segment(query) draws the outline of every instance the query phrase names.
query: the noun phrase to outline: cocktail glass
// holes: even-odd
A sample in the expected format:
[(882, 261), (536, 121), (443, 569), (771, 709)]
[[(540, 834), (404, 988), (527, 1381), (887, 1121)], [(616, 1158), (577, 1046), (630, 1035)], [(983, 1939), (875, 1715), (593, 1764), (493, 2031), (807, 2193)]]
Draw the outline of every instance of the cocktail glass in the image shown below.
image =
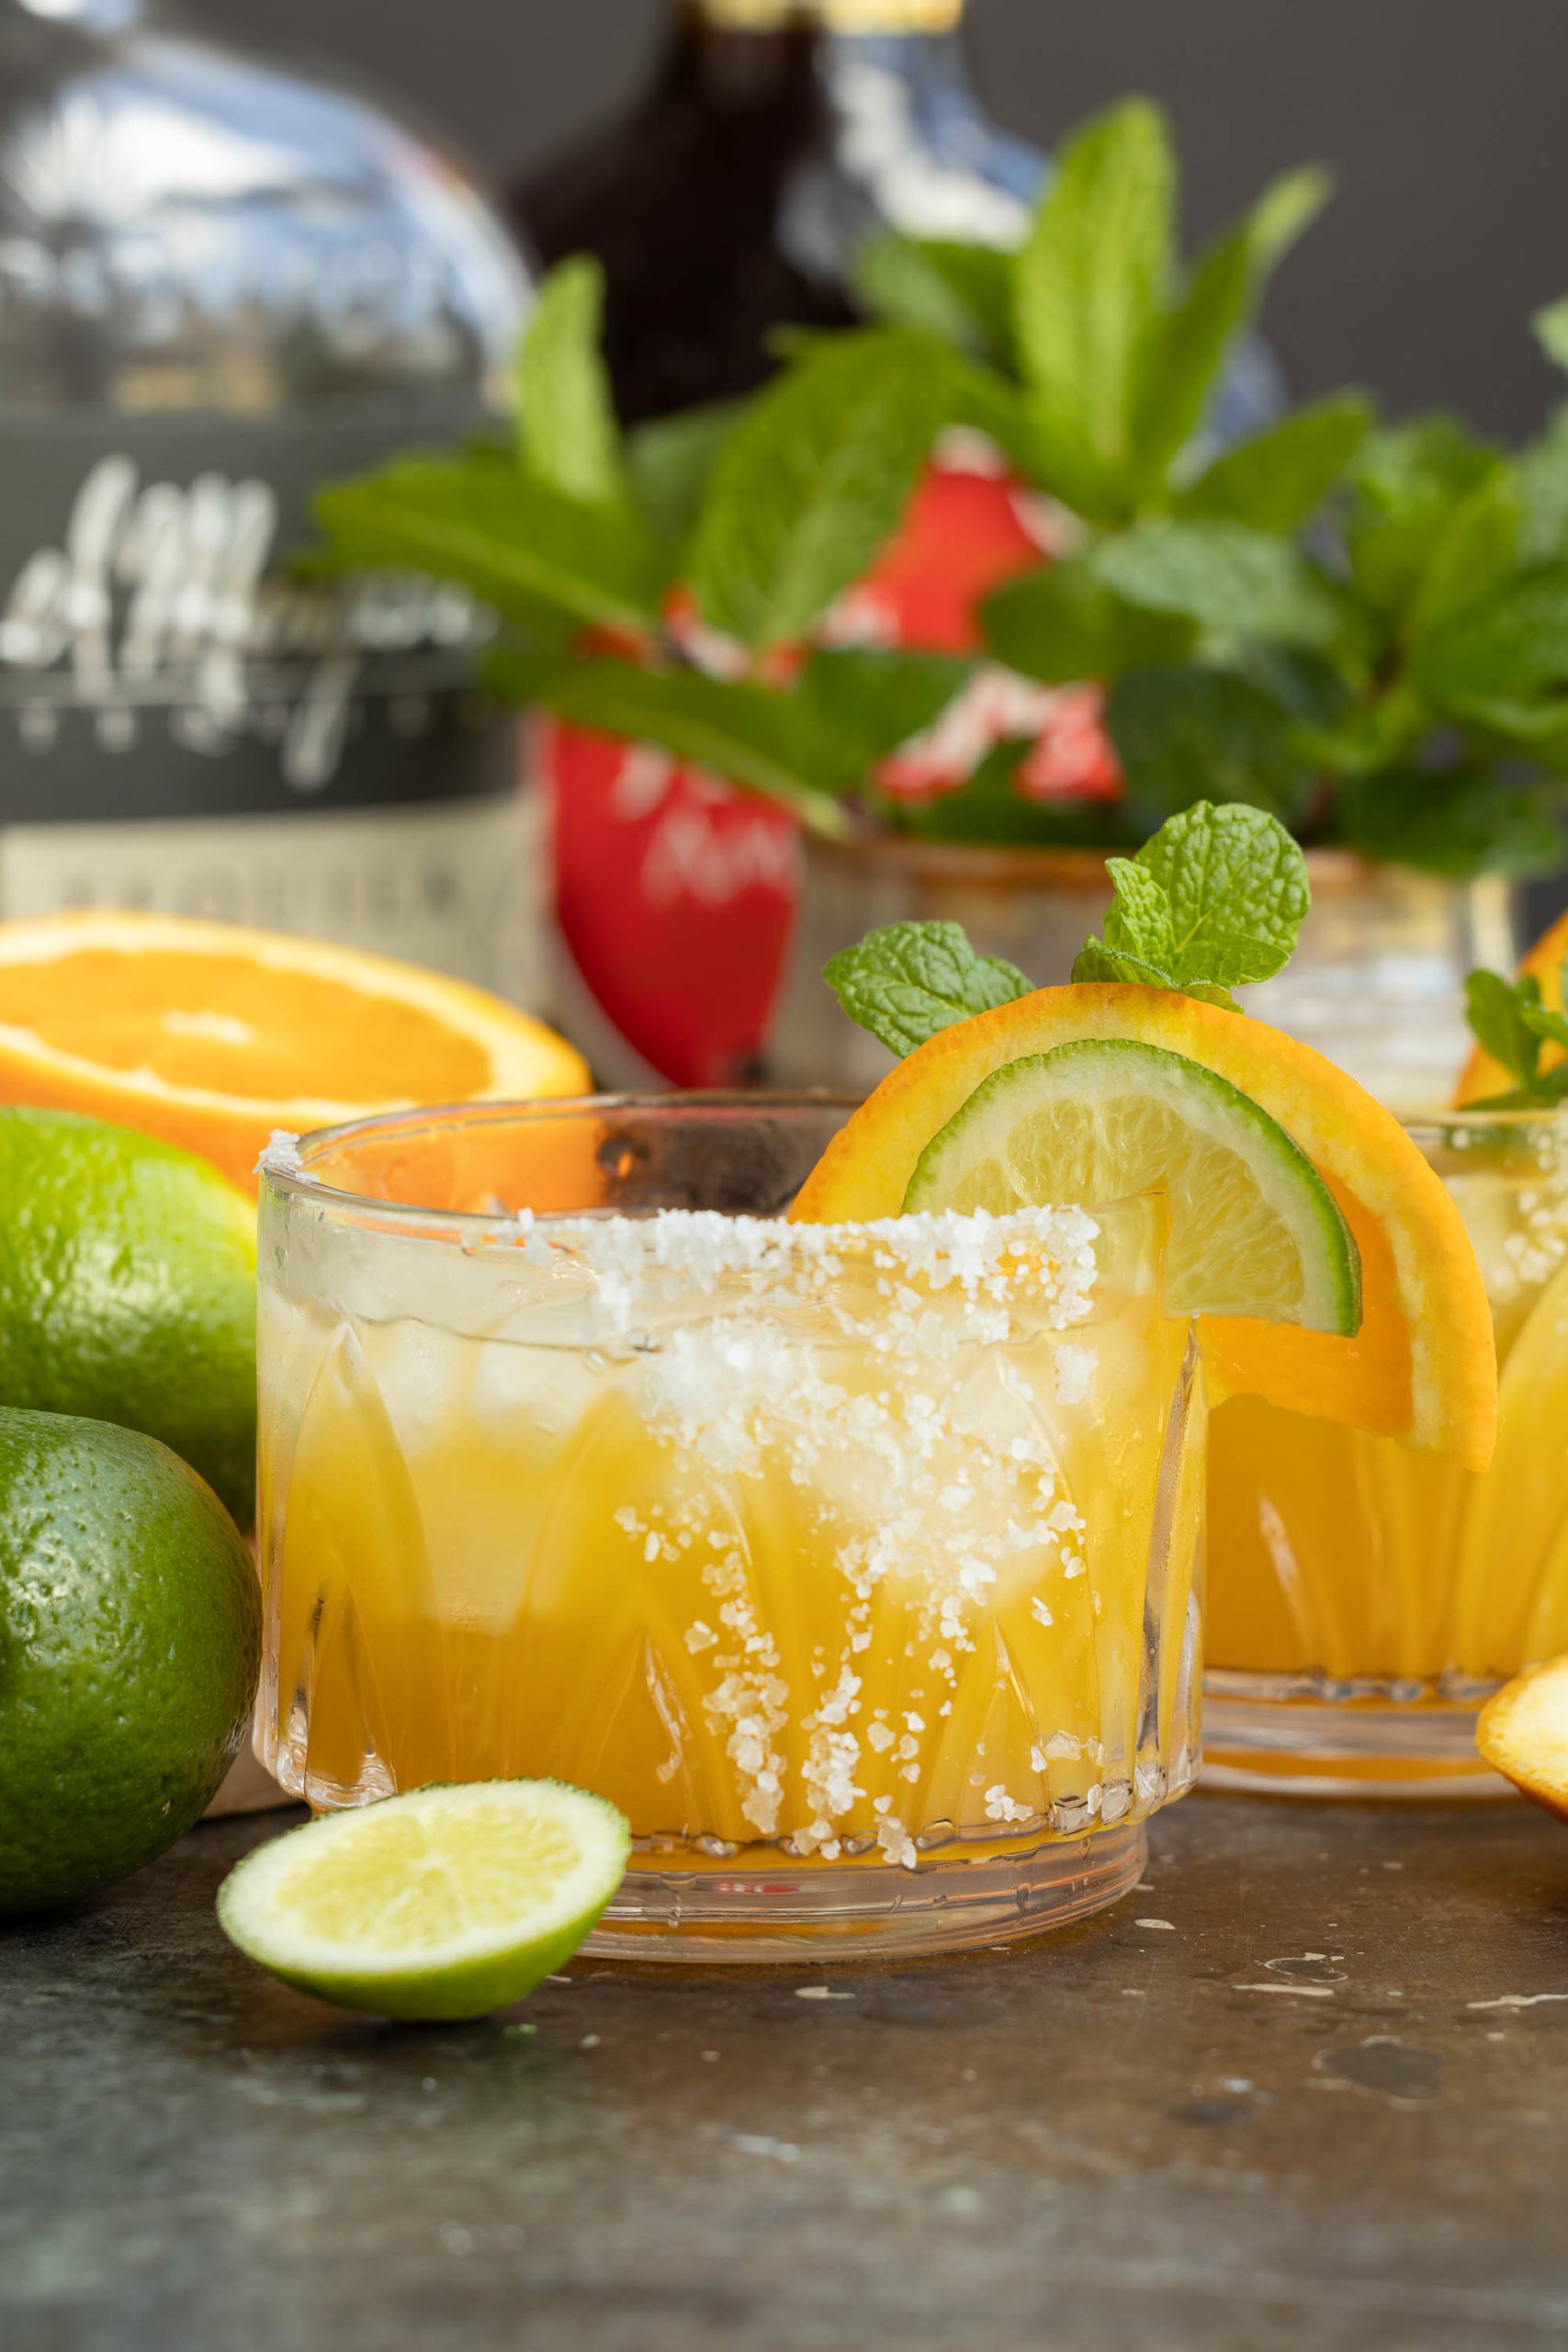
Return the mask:
[(849, 1106), (819, 1099), (752, 1096), (478, 1106), (391, 1115), (274, 1148), (262, 1181), (260, 1538), (267, 1617), (258, 1751), (284, 1785), (319, 1808), (355, 1804), (429, 1781), (548, 1774), (596, 1790), (624, 1808), (636, 1834), (633, 1870), (590, 1949), (687, 1959), (869, 1954), (995, 1942), (1076, 1918), (1118, 1898), (1141, 1873), (1146, 1816), (1193, 1778), (1204, 1408), (1191, 1334), (1161, 1308), (1162, 1204), (822, 1227), (783, 1216)]
[(1506, 1791), (1474, 1751), (1473, 1723), (1480, 1701), (1528, 1663), (1568, 1649), (1568, 1120), (1558, 1114), (1467, 1112), (1404, 1123), (1456, 1200), (1477, 1253), (1493, 1310), (1499, 1364), (1499, 1442), (1492, 1467), (1483, 1476), (1359, 1431), (1235, 1398), (1215, 1410), (1212, 1433), (1206, 1622), (1204, 1785), (1314, 1795), (1497, 1796)]

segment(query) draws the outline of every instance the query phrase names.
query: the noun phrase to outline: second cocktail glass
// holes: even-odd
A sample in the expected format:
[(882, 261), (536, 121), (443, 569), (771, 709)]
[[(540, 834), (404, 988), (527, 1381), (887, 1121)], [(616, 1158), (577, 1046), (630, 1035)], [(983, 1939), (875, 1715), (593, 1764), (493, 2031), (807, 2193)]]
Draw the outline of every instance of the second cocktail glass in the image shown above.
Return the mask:
[(1475, 1753), (1472, 1730), (1478, 1703), (1502, 1679), (1568, 1646), (1568, 1116), (1471, 1111), (1405, 1123), (1461, 1209), (1487, 1286), (1499, 1358), (1499, 1442), (1492, 1468), (1481, 1476), (1389, 1441), (1242, 1398), (1223, 1405), (1213, 1418), (1210, 1499), (1205, 1784), (1292, 1794), (1501, 1795), (1504, 1787)]
[(276, 1149), (265, 1163), (262, 1216), (262, 1555), (267, 1631), (258, 1745), (281, 1781), (319, 1807), (355, 1804), (430, 1781), (550, 1774), (598, 1790), (628, 1814), (637, 1842), (633, 1869), (592, 1948), (676, 1957), (934, 1950), (1034, 1931), (1114, 1901), (1140, 1873), (1145, 1817), (1192, 1779), (1203, 1413), (1195, 1347), (1160, 1304), (1161, 1204), (814, 1227), (782, 1217), (846, 1107), (752, 1097), (473, 1108), (394, 1116)]

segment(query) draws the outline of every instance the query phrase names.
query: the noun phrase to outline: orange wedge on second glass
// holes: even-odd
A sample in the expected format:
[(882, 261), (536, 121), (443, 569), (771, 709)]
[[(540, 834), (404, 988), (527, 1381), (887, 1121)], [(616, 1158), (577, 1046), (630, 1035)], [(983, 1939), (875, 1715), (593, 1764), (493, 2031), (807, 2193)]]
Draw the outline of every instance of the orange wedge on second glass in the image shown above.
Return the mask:
[(276, 1127), (300, 1132), (407, 1104), (583, 1093), (591, 1081), (582, 1057), (547, 1027), (493, 996), (423, 968), (302, 938), (209, 922), (146, 915), (84, 913), (0, 924), (0, 1102), (64, 1108), (159, 1135), (203, 1155), (247, 1187), (259, 1152)]
[[(1551, 1011), (1562, 1011), (1562, 972), (1564, 956), (1568, 955), (1568, 916), (1565, 912), (1545, 933), (1522, 958), (1518, 974), (1534, 976), (1540, 983), (1543, 1006)], [(1463, 1072), (1455, 1099), (1460, 1107), (1509, 1091), (1516, 1080), (1478, 1045), (1472, 1052)], [(1563, 1060), (1562, 1048), (1547, 1043), (1541, 1056), (1541, 1067), (1549, 1069)]]
[(1483, 1469), (1494, 1446), (1496, 1405), (1491, 1314), (1472, 1250), (1451, 1198), (1395, 1118), (1325, 1057), (1250, 1017), (1167, 991), (1099, 984), (1046, 989), (964, 1021), (934, 1037), (898, 1064), (834, 1140), (804, 1187), (791, 1215), (814, 1223), (897, 1216), (920, 1153), (996, 1069), (1078, 1038), (1127, 1038), (1179, 1054), (1221, 1075), (1268, 1112), (1312, 1160), (1336, 1197), (1361, 1253), (1363, 1317), (1354, 1339), (1245, 1319), (1207, 1319), (1202, 1327), (1205, 1359), (1215, 1395), (1250, 1394), (1302, 1413), (1350, 1424)]

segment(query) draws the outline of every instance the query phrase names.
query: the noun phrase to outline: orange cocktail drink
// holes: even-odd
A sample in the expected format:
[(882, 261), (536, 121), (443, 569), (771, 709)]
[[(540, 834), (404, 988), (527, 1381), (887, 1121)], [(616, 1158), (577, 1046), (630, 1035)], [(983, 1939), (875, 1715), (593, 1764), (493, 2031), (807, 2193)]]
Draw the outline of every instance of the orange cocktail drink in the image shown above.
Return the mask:
[(1213, 1425), (1209, 1550), (1206, 1777), (1223, 1783), (1322, 1792), (1492, 1794), (1501, 1789), (1472, 1747), (1475, 1706), (1499, 1680), (1568, 1646), (1568, 1133), (1560, 1114), (1467, 1112), (1406, 1123), (1459, 1208), (1475, 1250), (1492, 1309), (1500, 1377), (1498, 1448), (1483, 1475), (1382, 1438), (1241, 1397), (1222, 1405)]
[(1145, 1197), (1104, 1211), (918, 1216), (863, 1226), (790, 1226), (781, 1216), (844, 1112), (820, 1102), (748, 1100), (477, 1108), (383, 1119), (273, 1158), (263, 1182), (261, 1535), (268, 1623), (260, 1745), (283, 1783), (319, 1806), (351, 1804), (433, 1781), (544, 1774), (593, 1788), (626, 1812), (637, 1851), (607, 1933), (752, 1956), (805, 1939), (826, 1950), (942, 1945), (1033, 1929), (1113, 1898), (1139, 1870), (1144, 1816), (1190, 1779), (1202, 1411), (1187, 1327), (1161, 1306), (1162, 1205)]

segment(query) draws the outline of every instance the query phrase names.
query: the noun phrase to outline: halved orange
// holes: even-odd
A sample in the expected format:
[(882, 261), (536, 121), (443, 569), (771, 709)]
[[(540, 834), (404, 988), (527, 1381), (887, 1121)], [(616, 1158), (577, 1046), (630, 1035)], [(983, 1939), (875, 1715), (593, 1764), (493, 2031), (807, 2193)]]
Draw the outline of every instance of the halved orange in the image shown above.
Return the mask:
[(1360, 1251), (1363, 1314), (1355, 1338), (1230, 1317), (1204, 1320), (1203, 1343), (1213, 1393), (1254, 1395), (1307, 1415), (1351, 1424), (1483, 1469), (1494, 1447), (1496, 1403), (1492, 1323), (1483, 1282), (1460, 1216), (1444, 1187), (1394, 1117), (1325, 1057), (1252, 1018), (1168, 991), (1099, 984), (1045, 989), (944, 1030), (898, 1065), (841, 1130), (802, 1190), (792, 1215), (817, 1223), (898, 1216), (920, 1155), (994, 1071), (1077, 1039), (1130, 1039), (1180, 1055), (1227, 1080), (1270, 1115), (1313, 1162), (1332, 1191)]
[(486, 992), (417, 967), (319, 942), (217, 922), (151, 915), (91, 912), (0, 923), (0, 1102), (66, 1108), (164, 1136), (205, 1156), (249, 1187), (257, 1155), (275, 1127), (301, 1131), (411, 1103), (583, 1093), (591, 1081), (581, 1057), (543, 1024)]
[[(1568, 953), (1568, 913), (1564, 913), (1547, 930), (1524, 956), (1518, 967), (1520, 976), (1533, 975), (1540, 983), (1543, 1006), (1553, 1011), (1562, 1010), (1562, 971), (1564, 957)], [(1479, 1044), (1473, 1050), (1464, 1069), (1454, 1100), (1460, 1107), (1508, 1091), (1517, 1082)], [(1542, 1069), (1550, 1069), (1563, 1060), (1562, 1048), (1547, 1043), (1540, 1057)]]
[(1548, 1810), (1568, 1819), (1568, 1657), (1560, 1657), (1534, 1666), (1495, 1692), (1482, 1708), (1476, 1724), (1476, 1745), (1485, 1760)]

